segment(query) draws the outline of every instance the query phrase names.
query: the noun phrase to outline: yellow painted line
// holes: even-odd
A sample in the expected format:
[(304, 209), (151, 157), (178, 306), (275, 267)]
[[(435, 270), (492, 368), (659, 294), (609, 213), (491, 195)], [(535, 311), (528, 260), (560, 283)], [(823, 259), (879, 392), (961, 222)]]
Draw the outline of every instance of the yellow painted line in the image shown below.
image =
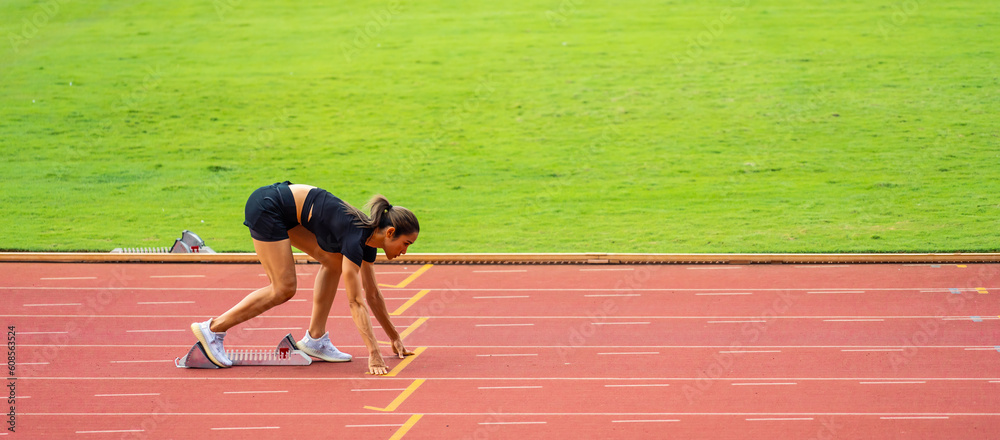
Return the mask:
[(421, 414), (414, 414), (403, 424), (389, 440), (399, 440), (420, 420), (423, 415)]
[(426, 322), (429, 319), (426, 317), (422, 317), (413, 323), (402, 332), (400, 334), (400, 340), (411, 334), (417, 328)]
[(384, 376), (390, 377), (394, 377), (398, 374), (410, 363), (414, 360), (422, 353), (428, 348), (426, 347), (419, 347), (414, 350), (414, 355), (408, 356), (403, 359), (399, 364), (388, 373)]
[(425, 382), (425, 379), (417, 379), (398, 396), (385, 408), (381, 408), (366, 406), (363, 408), (367, 409), (386, 412), (391, 412), (397, 409), (421, 384)]
[(379, 284), (379, 286), (393, 288), (403, 288), (413, 281), (433, 266), (433, 264), (426, 264), (412, 274), (407, 278), (397, 285), (393, 285)]
[(394, 311), (389, 314), (395, 317), (399, 315), (422, 298), (431, 291), (426, 289), (420, 291), (406, 302), (400, 306)]
[[(422, 317), (417, 320), (406, 329), (400, 333), (400, 339), (404, 338), (410, 334), (418, 327), (427, 321), (429, 319), (426, 317)], [(388, 346), (392, 346), (391, 342), (381, 341), (376, 341), (379, 343)]]
[(975, 289), (978, 290), (976, 291), (980, 294), (988, 294), (988, 292), (986, 288), (980, 287)]
[(966, 265), (957, 265), (958, 268), (965, 268), (968, 266)]

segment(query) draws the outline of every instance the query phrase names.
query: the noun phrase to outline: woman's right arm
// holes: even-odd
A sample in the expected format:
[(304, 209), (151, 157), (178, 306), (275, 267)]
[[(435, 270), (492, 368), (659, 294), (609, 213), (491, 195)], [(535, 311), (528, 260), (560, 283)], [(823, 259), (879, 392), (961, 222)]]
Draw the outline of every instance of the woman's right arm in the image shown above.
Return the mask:
[(380, 353), (378, 343), (374, 335), (368, 309), (365, 302), (359, 271), (359, 266), (347, 258), (343, 258), (342, 275), (347, 293), (352, 317), (365, 344), (369, 351), (369, 372), (374, 375), (383, 375), (389, 372)]

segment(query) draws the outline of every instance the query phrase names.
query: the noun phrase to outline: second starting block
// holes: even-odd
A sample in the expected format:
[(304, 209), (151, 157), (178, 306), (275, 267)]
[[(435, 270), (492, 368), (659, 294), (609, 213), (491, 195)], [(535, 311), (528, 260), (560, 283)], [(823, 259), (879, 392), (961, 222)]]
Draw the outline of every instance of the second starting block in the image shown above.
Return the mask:
[[(287, 334), (273, 351), (263, 350), (235, 350), (225, 352), (235, 366), (301, 366), (310, 365), (312, 361), (310, 357), (297, 348), (291, 334)], [(207, 369), (220, 368), (209, 359), (205, 349), (199, 340), (183, 358), (175, 358), (175, 365), (179, 368), (202, 368)]]

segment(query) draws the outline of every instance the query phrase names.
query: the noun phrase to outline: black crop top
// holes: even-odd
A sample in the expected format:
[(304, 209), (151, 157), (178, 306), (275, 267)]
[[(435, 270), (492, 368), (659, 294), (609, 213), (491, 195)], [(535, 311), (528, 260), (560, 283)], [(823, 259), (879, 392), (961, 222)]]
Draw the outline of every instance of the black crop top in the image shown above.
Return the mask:
[(345, 211), (344, 202), (327, 191), (320, 188), (314, 188), (309, 191), (304, 202), (301, 214), (301, 224), (316, 236), (319, 247), (325, 251), (333, 253), (339, 253), (361, 267), (362, 261), (374, 262), (377, 254), (376, 248), (364, 245), (374, 230), (359, 227), (353, 223), (354, 217)]

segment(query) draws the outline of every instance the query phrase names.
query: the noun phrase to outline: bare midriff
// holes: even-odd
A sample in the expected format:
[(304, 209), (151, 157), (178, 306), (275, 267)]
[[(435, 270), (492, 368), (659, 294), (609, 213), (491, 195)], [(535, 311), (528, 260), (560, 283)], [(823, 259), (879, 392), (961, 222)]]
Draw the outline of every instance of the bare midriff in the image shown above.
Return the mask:
[[(315, 187), (313, 186), (302, 184), (290, 184), (289, 188), (293, 195), (295, 202), (297, 219), (300, 225), (302, 222), (302, 211), (304, 203), (308, 193)], [(306, 220), (311, 219), (311, 212), (306, 216)]]

